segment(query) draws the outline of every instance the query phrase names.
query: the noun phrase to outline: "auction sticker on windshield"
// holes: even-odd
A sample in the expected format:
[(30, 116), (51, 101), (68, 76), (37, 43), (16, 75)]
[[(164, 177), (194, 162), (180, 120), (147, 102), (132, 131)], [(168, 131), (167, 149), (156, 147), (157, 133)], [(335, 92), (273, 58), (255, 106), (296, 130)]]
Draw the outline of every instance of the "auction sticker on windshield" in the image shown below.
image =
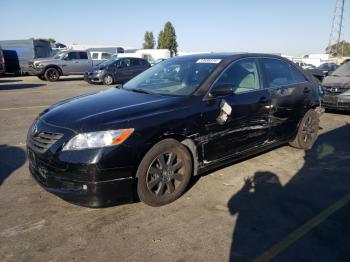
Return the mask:
[(195, 62), (197, 63), (212, 63), (217, 64), (221, 62), (221, 59), (200, 59)]

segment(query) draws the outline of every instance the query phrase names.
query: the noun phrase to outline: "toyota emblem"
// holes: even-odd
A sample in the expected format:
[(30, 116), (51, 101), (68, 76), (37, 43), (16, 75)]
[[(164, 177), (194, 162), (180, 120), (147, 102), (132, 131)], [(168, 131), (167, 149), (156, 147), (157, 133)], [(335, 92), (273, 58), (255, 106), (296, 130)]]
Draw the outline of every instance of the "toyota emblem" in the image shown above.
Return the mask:
[(334, 93), (338, 91), (338, 88), (336, 87), (332, 87), (331, 90), (332, 93)]

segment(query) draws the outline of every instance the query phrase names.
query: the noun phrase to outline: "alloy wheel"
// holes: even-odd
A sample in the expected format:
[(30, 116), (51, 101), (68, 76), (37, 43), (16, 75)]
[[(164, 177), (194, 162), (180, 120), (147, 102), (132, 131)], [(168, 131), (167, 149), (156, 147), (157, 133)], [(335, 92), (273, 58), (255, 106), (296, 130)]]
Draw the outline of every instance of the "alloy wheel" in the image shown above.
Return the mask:
[(112, 76), (109, 75), (105, 76), (104, 81), (104, 82), (106, 85), (110, 85), (113, 84), (113, 80)]
[(184, 178), (183, 161), (175, 152), (169, 152), (158, 155), (153, 161), (149, 167), (147, 172), (146, 179), (147, 187), (149, 191), (153, 194), (157, 196), (162, 196), (166, 194), (172, 194), (176, 192)]
[(55, 81), (59, 78), (59, 74), (57, 70), (53, 69), (48, 69), (47, 76), (49, 79), (49, 80), (54, 81)]
[(306, 120), (303, 124), (302, 129), (302, 136), (303, 140), (305, 143), (313, 139), (316, 133), (315, 120), (312, 116), (308, 116)]

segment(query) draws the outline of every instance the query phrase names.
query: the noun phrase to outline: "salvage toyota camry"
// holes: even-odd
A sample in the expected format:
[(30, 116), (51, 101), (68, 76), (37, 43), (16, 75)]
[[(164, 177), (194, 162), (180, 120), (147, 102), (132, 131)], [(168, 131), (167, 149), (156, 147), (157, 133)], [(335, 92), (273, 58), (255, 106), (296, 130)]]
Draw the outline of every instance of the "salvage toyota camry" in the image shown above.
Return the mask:
[(156, 65), (131, 80), (121, 87), (84, 95), (66, 100), (52, 106), (41, 113), (30, 128), (27, 139), (27, 147), (31, 174), (44, 188), (66, 200), (82, 205), (95, 207), (106, 206), (139, 198), (143, 202), (152, 206), (158, 206), (170, 203), (181, 196), (185, 191), (191, 177), (218, 166), (286, 143), (301, 149), (309, 149), (316, 140), (319, 128), (320, 100), (320, 86), (306, 73), (296, 65), (282, 57), (262, 54), (224, 54), (195, 55), (172, 58)]

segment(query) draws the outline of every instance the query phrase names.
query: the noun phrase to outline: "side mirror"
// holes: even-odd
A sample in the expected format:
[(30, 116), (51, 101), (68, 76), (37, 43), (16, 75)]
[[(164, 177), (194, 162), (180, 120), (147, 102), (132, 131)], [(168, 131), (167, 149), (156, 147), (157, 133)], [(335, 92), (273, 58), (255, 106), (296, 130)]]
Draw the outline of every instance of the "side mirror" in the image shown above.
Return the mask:
[(221, 84), (214, 86), (214, 87), (210, 92), (210, 96), (214, 98), (217, 97), (227, 96), (230, 95), (234, 94), (234, 86), (231, 84), (223, 83), (225, 84)]

